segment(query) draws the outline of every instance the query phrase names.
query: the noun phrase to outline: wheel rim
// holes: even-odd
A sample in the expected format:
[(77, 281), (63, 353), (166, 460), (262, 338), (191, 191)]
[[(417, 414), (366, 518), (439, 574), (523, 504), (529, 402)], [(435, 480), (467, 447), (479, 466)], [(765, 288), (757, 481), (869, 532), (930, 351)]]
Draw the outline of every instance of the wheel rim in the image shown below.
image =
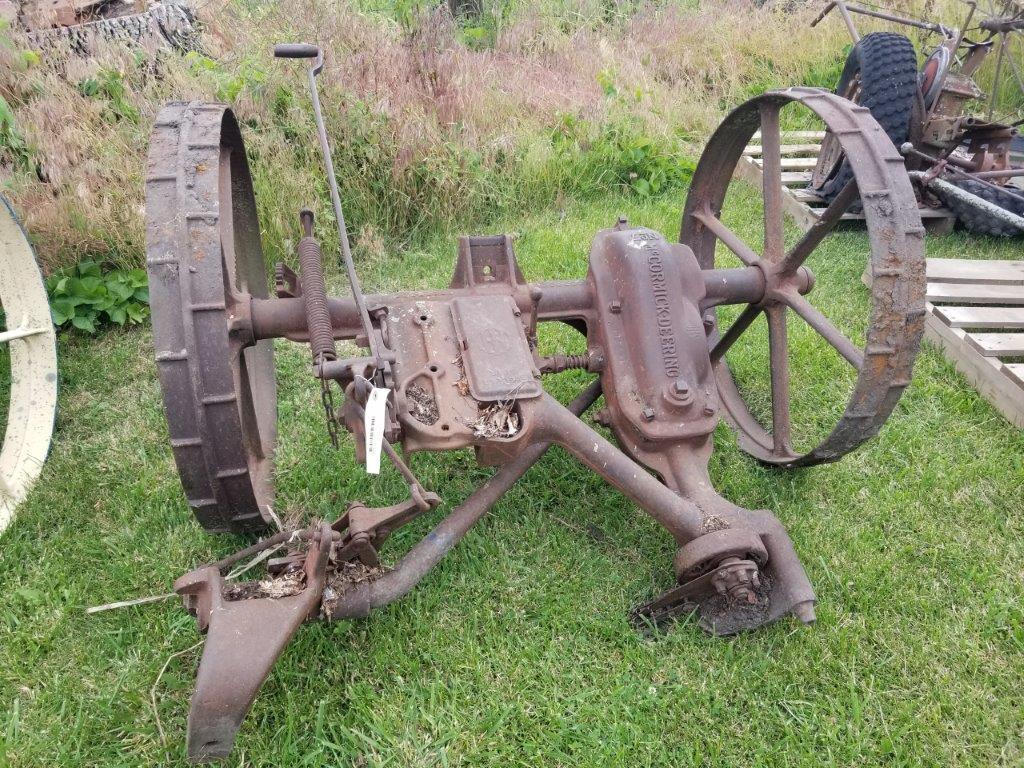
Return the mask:
[(269, 295), (251, 179), (240, 133), (232, 113), (223, 105), (171, 104), (159, 114), (151, 143), (147, 187), (147, 261), (150, 277), (154, 339), (173, 451), (189, 504), (204, 527), (216, 531), (256, 531), (271, 520), (273, 451), (276, 440), (276, 392), (272, 341), (252, 343), (230, 329), (232, 320), (245, 312), (241, 305), (251, 296), (263, 299)]
[[(708, 311), (709, 345), (726, 418), (736, 431), (741, 448), (764, 462), (788, 467), (834, 461), (877, 433), (909, 382), (924, 325), (924, 231), (901, 156), (867, 109), (820, 89), (795, 88), (754, 98), (731, 113), (712, 136), (695, 171), (682, 220), (680, 241), (692, 248), (703, 269), (714, 268), (715, 249), (719, 240), (746, 263), (760, 266), (766, 275), (767, 293), (763, 302), (748, 306), (724, 334), (719, 335), (717, 310)], [(799, 103), (811, 110), (838, 136), (857, 180), (840, 193), (807, 233), (790, 250), (784, 248), (779, 109), (787, 103)], [(871, 251), (871, 308), (864, 350), (849, 340), (803, 296), (811, 287), (802, 265), (858, 195), (863, 201)], [(789, 377), (787, 318), (790, 311), (799, 316), (857, 370), (856, 382), (843, 414), (826, 438), (810, 451), (796, 453), (790, 444)], [(762, 142), (765, 249), (759, 255), (723, 224), (719, 218), (732, 174), (746, 144), (759, 128)], [(754, 417), (735, 382), (723, 355), (763, 311), (768, 320), (771, 373), (771, 433)]]
[(0, 330), (0, 366), (11, 371), (9, 390), (0, 394), (8, 399), (6, 425), (0, 456), (0, 531), (4, 530), (13, 519), (16, 506), (22, 501), (38, 476), (49, 450), (55, 415), (58, 382), (55, 337), (45, 289), (31, 246), (7, 201), (0, 195), (0, 305), (6, 318), (6, 327)]
[[(842, 147), (839, 137), (830, 130), (826, 130), (821, 146), (816, 165), (812, 172), (810, 187), (816, 190), (820, 190), (835, 177), (842, 165), (844, 158)], [(862, 93), (860, 72), (858, 71), (843, 93), (839, 95), (854, 103), (859, 103)]]

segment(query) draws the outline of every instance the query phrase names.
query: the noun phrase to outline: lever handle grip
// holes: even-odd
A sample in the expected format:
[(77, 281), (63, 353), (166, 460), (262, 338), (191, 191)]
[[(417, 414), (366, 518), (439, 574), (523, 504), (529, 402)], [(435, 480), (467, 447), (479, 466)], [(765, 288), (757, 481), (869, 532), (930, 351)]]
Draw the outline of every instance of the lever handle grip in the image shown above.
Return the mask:
[(320, 54), (320, 48), (315, 45), (303, 43), (276, 44), (273, 50), (275, 58), (289, 58), (293, 59), (312, 58), (317, 58)]

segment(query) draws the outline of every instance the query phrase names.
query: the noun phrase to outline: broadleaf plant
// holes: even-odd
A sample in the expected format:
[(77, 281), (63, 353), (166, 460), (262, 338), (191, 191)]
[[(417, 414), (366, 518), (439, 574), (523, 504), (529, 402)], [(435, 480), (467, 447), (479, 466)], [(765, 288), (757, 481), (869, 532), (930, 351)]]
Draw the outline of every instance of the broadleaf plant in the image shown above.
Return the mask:
[(46, 282), (53, 322), (59, 327), (71, 327), (92, 335), (105, 325), (139, 324), (149, 316), (149, 296), (146, 272), (141, 269), (103, 271), (99, 263), (92, 261), (82, 261), (72, 267), (51, 275)]

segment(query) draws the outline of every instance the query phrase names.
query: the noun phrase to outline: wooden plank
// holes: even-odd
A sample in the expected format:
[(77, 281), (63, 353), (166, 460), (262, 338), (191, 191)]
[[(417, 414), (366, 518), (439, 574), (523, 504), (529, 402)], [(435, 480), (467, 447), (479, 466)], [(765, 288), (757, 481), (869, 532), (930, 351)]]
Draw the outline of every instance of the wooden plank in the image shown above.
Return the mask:
[(1005, 375), (1013, 382), (1017, 385), (1021, 387), (1022, 393), (1024, 393), (1024, 364), (1004, 364), (1002, 370)]
[(814, 191), (805, 187), (791, 190), (787, 190), (793, 197), (799, 201), (808, 203), (810, 204), (817, 203), (824, 206), (825, 204), (821, 197)]
[(982, 356), (963, 339), (967, 335), (963, 330), (948, 327), (937, 318), (929, 314), (925, 326), (925, 338), (940, 348), (944, 354), (978, 391), (985, 398), (1014, 425), (1024, 429), (1024, 391), (1011, 377), (1004, 372), (1005, 366), (997, 360)]
[[(797, 186), (804, 187), (811, 181), (811, 173), (807, 171), (799, 172), (786, 172), (784, 171), (781, 176), (783, 186)], [(756, 172), (760, 173), (759, 167)]]
[(977, 259), (943, 259), (933, 258), (927, 260), (927, 278), (929, 282), (954, 283), (992, 284), (1024, 285), (1024, 261)]
[[(784, 144), (780, 146), (781, 155), (786, 156), (812, 154), (816, 157), (820, 152), (821, 144)], [(763, 152), (763, 147), (759, 145), (748, 145), (744, 150), (743, 154), (747, 156), (761, 156)]]
[(807, 204), (798, 200), (791, 194), (785, 194), (782, 196), (783, 210), (793, 218), (797, 225), (806, 231), (818, 221), (818, 215), (813, 212)]
[[(795, 139), (813, 139), (822, 140), (825, 135), (825, 131), (783, 131), (780, 133), (782, 140)], [(762, 132), (758, 131), (753, 134), (753, 139), (760, 140)]]
[(1024, 357), (1024, 333), (966, 333), (966, 340), (985, 357)]
[[(781, 165), (783, 170), (812, 169), (816, 167), (817, 163), (817, 157), (811, 157), (807, 158), (799, 157), (781, 157)], [(760, 167), (763, 162), (755, 157), (752, 161)]]
[[(1024, 329), (1024, 308), (1018, 307), (995, 307), (977, 306), (971, 307), (949, 306), (934, 306), (934, 314), (947, 325), (954, 328), (977, 329)], [(929, 264), (934, 260), (928, 259)]]
[(933, 302), (941, 302), (963, 304), (1005, 304), (1017, 306), (1024, 305), (1024, 286), (980, 284), (936, 283), (929, 282), (927, 288), (927, 300)]

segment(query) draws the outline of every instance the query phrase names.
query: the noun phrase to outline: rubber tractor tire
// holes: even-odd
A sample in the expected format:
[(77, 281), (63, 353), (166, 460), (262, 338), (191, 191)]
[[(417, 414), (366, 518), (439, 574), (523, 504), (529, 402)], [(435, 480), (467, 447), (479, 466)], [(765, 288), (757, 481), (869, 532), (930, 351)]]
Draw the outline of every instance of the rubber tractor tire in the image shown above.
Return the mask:
[[(938, 194), (946, 207), (956, 214), (958, 220), (969, 233), (1001, 237), (1024, 236), (1024, 230), (1001, 220), (987, 212), (950, 196)], [(1002, 190), (972, 179), (956, 179), (949, 182), (966, 191), (1019, 216), (1024, 217), (1024, 190), (1017, 189), (1009, 190)]]
[[(897, 148), (908, 140), (912, 114), (918, 91), (918, 68), (916, 54), (912, 43), (907, 37), (894, 33), (876, 32), (864, 36), (854, 47), (848, 57), (835, 92), (868, 109), (887, 134)], [(816, 192), (827, 201), (833, 200), (854, 176), (849, 162), (843, 157)]]

